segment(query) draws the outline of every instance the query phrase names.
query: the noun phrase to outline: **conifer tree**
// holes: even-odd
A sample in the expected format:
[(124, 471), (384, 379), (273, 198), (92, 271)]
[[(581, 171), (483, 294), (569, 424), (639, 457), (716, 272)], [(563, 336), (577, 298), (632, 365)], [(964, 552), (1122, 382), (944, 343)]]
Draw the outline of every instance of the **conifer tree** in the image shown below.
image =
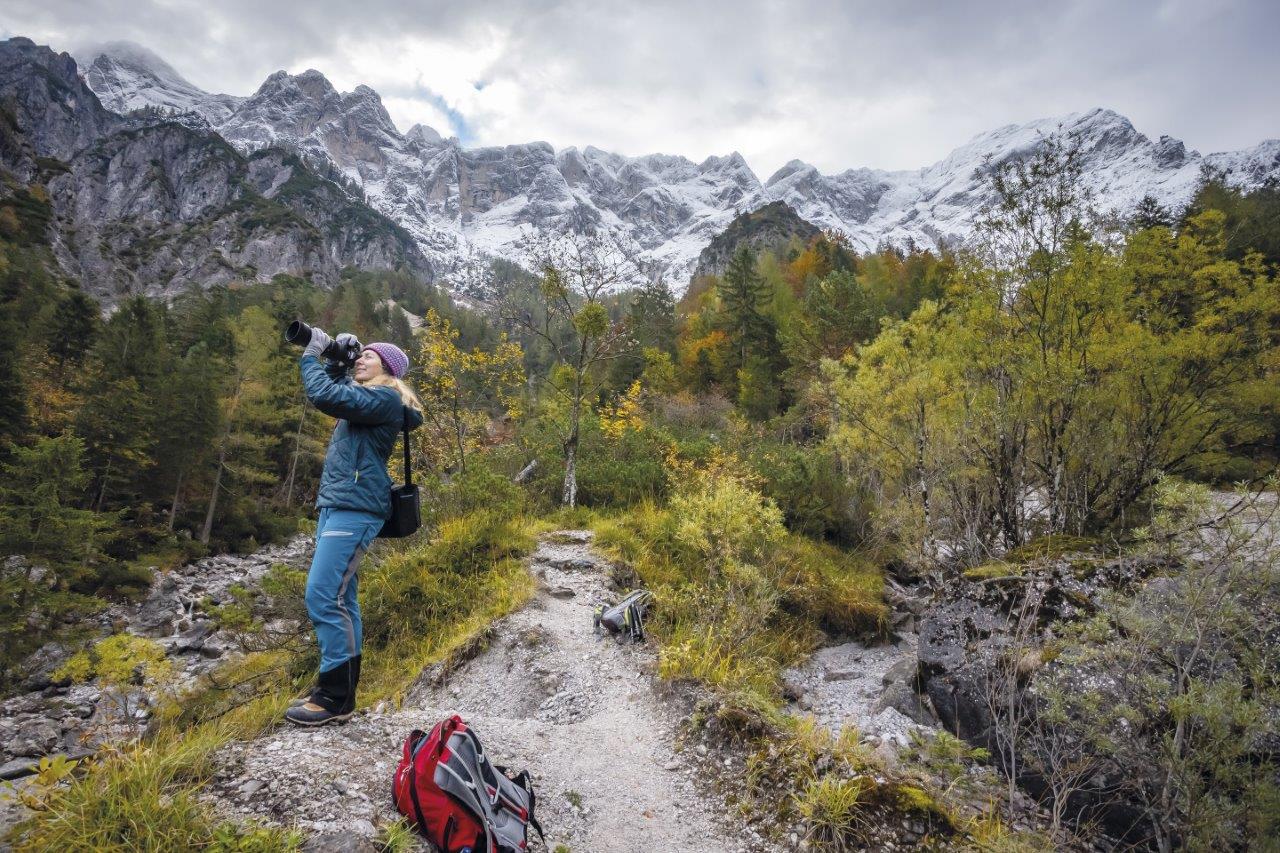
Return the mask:
[(769, 286), (757, 270), (755, 257), (748, 247), (741, 245), (729, 263), (718, 287), (725, 325), (731, 336), (737, 361), (734, 367), (740, 367), (745, 363), (750, 350), (767, 342), (770, 325), (763, 313), (763, 306), (769, 294)]
[(77, 417), (76, 433), (84, 439), (86, 460), (93, 475), (91, 505), (100, 512), (108, 506), (108, 496), (123, 502), (141, 491), (143, 472), (153, 464), (158, 395), (161, 375), (169, 357), (160, 306), (144, 297), (136, 297), (123, 304), (105, 325), (94, 349), (84, 384), (85, 402)]
[(1141, 200), (1129, 220), (1131, 230), (1144, 230), (1156, 227), (1170, 227), (1172, 223), (1172, 217), (1167, 209), (1160, 205), (1154, 196), (1147, 194)]

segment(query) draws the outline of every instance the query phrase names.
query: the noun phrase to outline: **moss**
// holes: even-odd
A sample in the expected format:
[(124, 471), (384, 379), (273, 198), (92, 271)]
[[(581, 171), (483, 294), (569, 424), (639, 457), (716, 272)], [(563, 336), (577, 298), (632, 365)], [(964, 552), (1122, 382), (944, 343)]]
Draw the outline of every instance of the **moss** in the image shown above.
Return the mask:
[(1051, 534), (1033, 540), (1017, 548), (1012, 549), (1004, 555), (1004, 561), (1011, 563), (1023, 563), (1035, 560), (1058, 557), (1068, 554), (1094, 551), (1100, 543), (1095, 539), (1065, 534)]
[(70, 166), (57, 158), (41, 156), (37, 156), (34, 161), (37, 167), (41, 172), (46, 177), (70, 172)]
[(1021, 577), (1026, 571), (1025, 566), (1000, 561), (996, 561), (966, 570), (961, 574), (965, 579), (973, 581), (986, 581), (1006, 577)]
[(0, 200), (0, 238), (10, 239), (22, 246), (49, 245), (48, 230), (53, 217), (53, 212), (46, 189), (40, 184), (25, 186), (15, 180), (7, 179), (5, 185), (8, 195)]

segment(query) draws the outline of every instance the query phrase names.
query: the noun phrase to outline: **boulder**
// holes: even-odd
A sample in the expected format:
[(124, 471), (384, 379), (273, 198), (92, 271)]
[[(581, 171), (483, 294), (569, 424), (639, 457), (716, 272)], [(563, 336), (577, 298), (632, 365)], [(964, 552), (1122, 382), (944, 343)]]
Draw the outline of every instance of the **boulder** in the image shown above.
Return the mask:
[(28, 720), (19, 725), (16, 735), (10, 741), (6, 749), (12, 756), (37, 758), (47, 754), (56, 749), (61, 743), (62, 729), (52, 721), (41, 717), (37, 717)]

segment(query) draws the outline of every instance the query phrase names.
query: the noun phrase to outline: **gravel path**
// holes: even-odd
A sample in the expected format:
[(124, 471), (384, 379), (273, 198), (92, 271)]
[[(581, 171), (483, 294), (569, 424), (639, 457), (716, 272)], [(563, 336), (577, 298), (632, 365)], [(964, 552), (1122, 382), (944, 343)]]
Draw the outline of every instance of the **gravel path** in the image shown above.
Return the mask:
[(345, 725), (311, 730), (283, 728), (253, 743), (231, 745), (220, 754), (221, 768), (205, 793), (227, 814), (296, 825), (311, 833), (329, 834), (334, 850), (397, 816), (388, 796), (391, 776), (405, 735), (457, 711), (474, 727), (493, 762), (530, 770), (538, 798), (538, 810), (551, 850), (562, 844), (574, 852), (635, 853), (654, 851), (737, 851), (766, 849), (754, 833), (728, 818), (713, 787), (675, 747), (683, 709), (656, 696), (651, 678), (653, 651), (645, 645), (621, 644), (592, 632), (593, 606), (617, 597), (608, 587), (607, 564), (592, 551), (588, 531), (561, 531), (544, 537), (530, 563), (543, 588), (528, 606), (497, 623), (488, 648), (438, 684), (414, 687), (401, 710), (364, 713)]

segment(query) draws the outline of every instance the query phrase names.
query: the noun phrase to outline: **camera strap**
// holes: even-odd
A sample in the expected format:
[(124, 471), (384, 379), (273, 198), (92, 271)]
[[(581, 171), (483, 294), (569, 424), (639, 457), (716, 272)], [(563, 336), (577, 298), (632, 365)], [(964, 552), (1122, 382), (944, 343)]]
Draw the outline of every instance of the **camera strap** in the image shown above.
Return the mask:
[(412, 485), (411, 475), (408, 416), (408, 406), (402, 406), (403, 451), (404, 459), (404, 477), (406, 486)]

